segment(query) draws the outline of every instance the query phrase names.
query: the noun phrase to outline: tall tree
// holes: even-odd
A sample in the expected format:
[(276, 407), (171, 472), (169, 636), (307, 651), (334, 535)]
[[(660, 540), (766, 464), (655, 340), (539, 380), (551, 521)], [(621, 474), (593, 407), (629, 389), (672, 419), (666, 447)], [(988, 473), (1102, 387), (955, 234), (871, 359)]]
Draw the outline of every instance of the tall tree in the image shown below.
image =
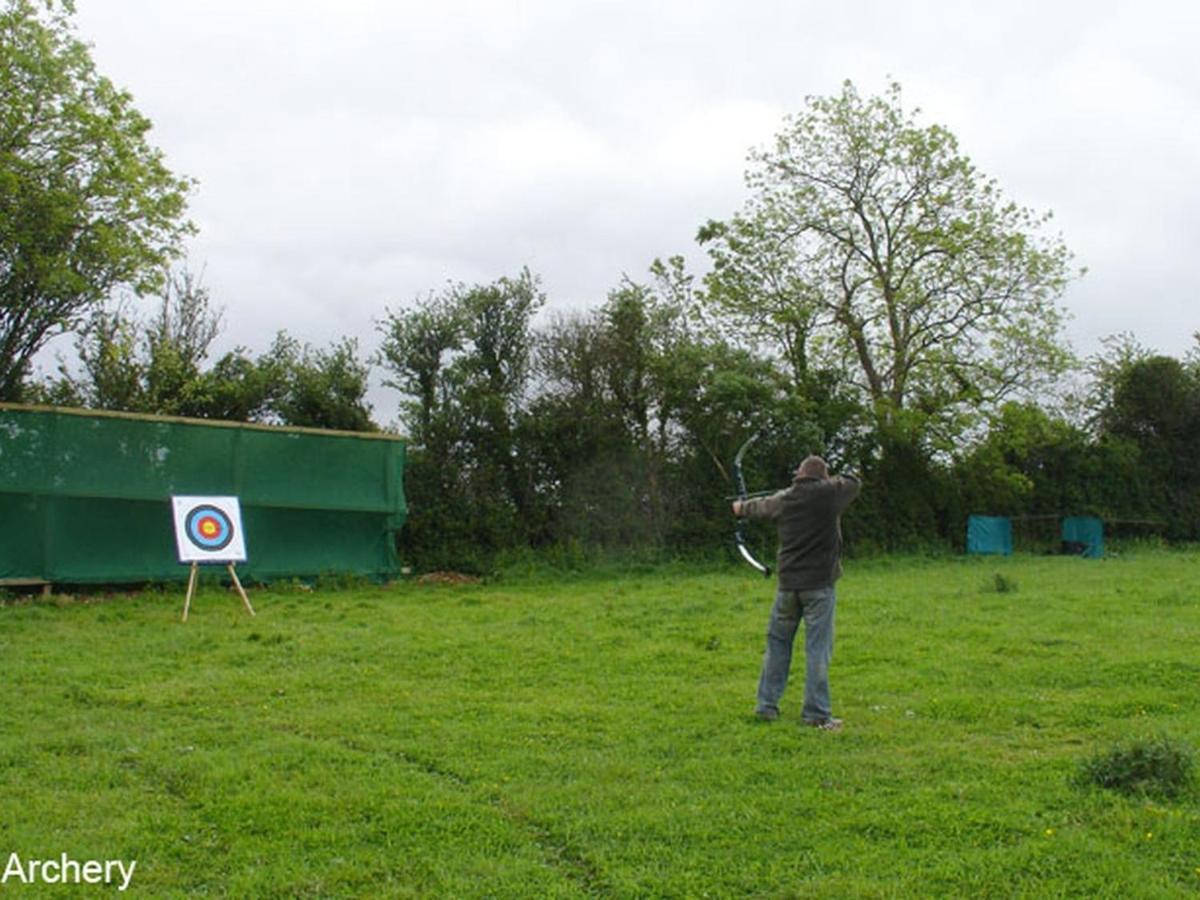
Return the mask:
[(430, 295), (413, 308), (399, 311), (389, 311), (377, 327), (384, 337), (375, 360), (388, 372), (383, 384), (399, 391), (403, 397), (400, 412), (409, 430), (411, 440), (418, 446), (429, 447), (436, 442), (433, 433), (435, 421), (448, 400), (448, 387), (444, 372), (451, 358), (462, 346), (464, 329), (456, 292), (445, 295)]
[(259, 361), (260, 368), (272, 373), (267, 380), (275, 391), (269, 402), (273, 420), (286, 425), (354, 431), (374, 431), (378, 429), (371, 419), (371, 406), (366, 399), (369, 383), (370, 365), (359, 358), (355, 338), (343, 338), (324, 350), (300, 343), (281, 330), (268, 354)]
[(1110, 403), (1100, 416), (1102, 438), (1107, 442), (1126, 442), (1137, 449), (1137, 468), (1130, 481), (1137, 486), (1143, 514), (1166, 522), (1168, 536), (1195, 540), (1200, 530), (1200, 373), (1185, 363), (1170, 357), (1152, 355), (1131, 361), (1115, 373)]
[(778, 482), (777, 449), (795, 464), (794, 453), (817, 447), (813, 404), (793, 391), (772, 360), (758, 356), (707, 327), (692, 314), (695, 298), (680, 259), (655, 263), (648, 284), (622, 279), (603, 305), (585, 315), (559, 319), (541, 333), (537, 351), (540, 385), (528, 420), (538, 431), (530, 446), (559, 538), (612, 546), (643, 547), (716, 545), (729, 524), (722, 497), (734, 491), (728, 466), (738, 446), (758, 428), (770, 422), (772, 431), (748, 465), (760, 484)]
[(221, 330), (221, 311), (211, 309), (209, 291), (187, 267), (164, 274), (158, 309), (148, 320), (143, 320), (127, 301), (94, 309), (76, 333), (77, 369), (61, 361), (59, 380), (38, 387), (43, 398), (51, 402), (108, 410), (216, 418), (222, 417), (212, 401), (216, 386), (214, 377), (202, 369), (211, 345)]
[(838, 96), (809, 99), (806, 110), (789, 120), (771, 148), (754, 153), (746, 181), (752, 194), (743, 211), (726, 222), (709, 222), (698, 233), (714, 261), (707, 294), (716, 307), (741, 319), (774, 342), (799, 376), (806, 373), (814, 358), (840, 366), (873, 404), (882, 423), (945, 421), (963, 410), (993, 403), (1062, 370), (1070, 361), (1060, 336), (1062, 316), (1057, 302), (1069, 278), (1070, 254), (1060, 239), (1041, 234), (1048, 218), (1004, 200), (995, 181), (979, 173), (943, 126), (922, 127), (902, 106), (900, 87), (894, 83), (883, 97), (863, 98), (849, 81)]
[(502, 547), (521, 545), (536, 527), (531, 518), (534, 491), (528, 457), (522, 446), (534, 343), (531, 319), (546, 301), (537, 277), (523, 269), (517, 276), (479, 285), (456, 284), (418, 301), (413, 309), (390, 313), (378, 326), (385, 337), (376, 361), (387, 370), (387, 384), (402, 392), (401, 415), (413, 438), (406, 470), (406, 488), (411, 504), (408, 550), (425, 559), (469, 567)]
[(120, 284), (139, 292), (158, 286), (165, 261), (177, 252), (182, 237), (193, 229), (184, 216), (190, 181), (172, 174), (147, 138), (151, 123), (134, 108), (131, 96), (97, 73), (87, 46), (75, 37), (70, 17), (74, 10), (71, 0), (6, 0), (0, 12), (0, 400), (18, 399), (32, 356), (54, 335), (71, 329)]
[(524, 268), (516, 278), (503, 277), (488, 285), (451, 285), (443, 292), (419, 300), (413, 308), (389, 312), (377, 325), (384, 339), (374, 361), (386, 369), (385, 384), (402, 393), (401, 414), (415, 441), (440, 453), (447, 448), (436, 446), (435, 432), (439, 423), (448, 418), (457, 419), (457, 428), (472, 428), (489, 435), (484, 442), (488, 456), (511, 457), (509, 441), (531, 374), (533, 347), (532, 318), (546, 301), (538, 278)]

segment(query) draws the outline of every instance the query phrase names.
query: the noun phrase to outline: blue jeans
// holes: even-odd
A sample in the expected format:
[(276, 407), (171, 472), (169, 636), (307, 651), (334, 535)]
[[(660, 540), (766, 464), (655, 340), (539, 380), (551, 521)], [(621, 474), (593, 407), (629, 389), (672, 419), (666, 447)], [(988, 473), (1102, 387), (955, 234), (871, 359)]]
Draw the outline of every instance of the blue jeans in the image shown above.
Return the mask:
[(769, 623), (766, 646), (757, 697), (757, 711), (778, 712), (778, 703), (787, 685), (795, 637), (801, 617), (805, 624), (805, 679), (802, 715), (805, 721), (822, 721), (832, 716), (828, 673), (833, 646), (836, 597), (834, 586), (824, 588), (802, 591), (778, 590)]

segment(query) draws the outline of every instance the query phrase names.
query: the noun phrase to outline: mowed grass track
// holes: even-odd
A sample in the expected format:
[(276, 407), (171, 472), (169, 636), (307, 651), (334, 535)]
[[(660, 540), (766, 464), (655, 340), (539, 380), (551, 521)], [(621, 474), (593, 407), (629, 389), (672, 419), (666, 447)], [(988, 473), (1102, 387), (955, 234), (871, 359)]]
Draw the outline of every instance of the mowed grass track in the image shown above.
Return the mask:
[[(186, 624), (179, 623), (182, 594), (153, 593), (92, 603), (25, 603), (0, 607), (0, 858), (137, 859), (130, 892), (139, 896), (322, 897), (994, 896), (1181, 897), (1200, 893), (1200, 789), (1173, 799), (1133, 798), (1071, 784), (1080, 760), (1132, 737), (1165, 734), (1194, 746), (1200, 742), (1200, 554), (1147, 552), (1101, 561), (1054, 558), (851, 561), (840, 589), (832, 689), (845, 732), (830, 735), (799, 726), (800, 681), (793, 680), (780, 722), (759, 724), (751, 713), (772, 587), (745, 568), (652, 571), (613, 577), (446, 587), (406, 585), (310, 593), (253, 591), (253, 620), (232, 593), (202, 591)], [(8, 884), (12, 896), (75, 895), (79, 887), (25, 888)]]

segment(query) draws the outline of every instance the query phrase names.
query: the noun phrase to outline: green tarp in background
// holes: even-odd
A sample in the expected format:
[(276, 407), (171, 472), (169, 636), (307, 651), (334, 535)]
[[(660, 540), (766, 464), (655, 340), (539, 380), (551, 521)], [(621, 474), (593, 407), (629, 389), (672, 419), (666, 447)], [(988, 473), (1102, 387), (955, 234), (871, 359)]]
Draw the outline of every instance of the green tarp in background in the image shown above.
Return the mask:
[(0, 581), (32, 579), (64, 583), (116, 583), (183, 579), (188, 569), (177, 562), (170, 498), (173, 494), (239, 496), (249, 559), (237, 569), (249, 581), (336, 573), (385, 578), (399, 573), (394, 539), (407, 514), (403, 491), (404, 442), (391, 436), (87, 412), (0, 404)]
[(995, 517), (972, 515), (968, 517), (967, 538), (967, 552), (971, 554), (986, 554), (1013, 555), (1012, 525), (1010, 519), (1003, 517)]

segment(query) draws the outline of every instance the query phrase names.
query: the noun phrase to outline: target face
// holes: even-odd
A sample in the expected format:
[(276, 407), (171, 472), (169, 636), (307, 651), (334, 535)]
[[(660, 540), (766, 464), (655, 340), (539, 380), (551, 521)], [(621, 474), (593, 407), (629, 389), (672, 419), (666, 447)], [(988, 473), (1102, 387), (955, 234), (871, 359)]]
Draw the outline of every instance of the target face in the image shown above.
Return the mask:
[(206, 550), (215, 551), (225, 548), (232, 540), (234, 532), (233, 524), (223, 511), (213, 506), (205, 504), (194, 508), (186, 515), (185, 524), (189, 541)]
[(241, 527), (240, 506), (237, 497), (177, 497), (172, 498), (174, 512), (176, 540), (180, 562), (240, 562), (246, 559), (245, 543)]

